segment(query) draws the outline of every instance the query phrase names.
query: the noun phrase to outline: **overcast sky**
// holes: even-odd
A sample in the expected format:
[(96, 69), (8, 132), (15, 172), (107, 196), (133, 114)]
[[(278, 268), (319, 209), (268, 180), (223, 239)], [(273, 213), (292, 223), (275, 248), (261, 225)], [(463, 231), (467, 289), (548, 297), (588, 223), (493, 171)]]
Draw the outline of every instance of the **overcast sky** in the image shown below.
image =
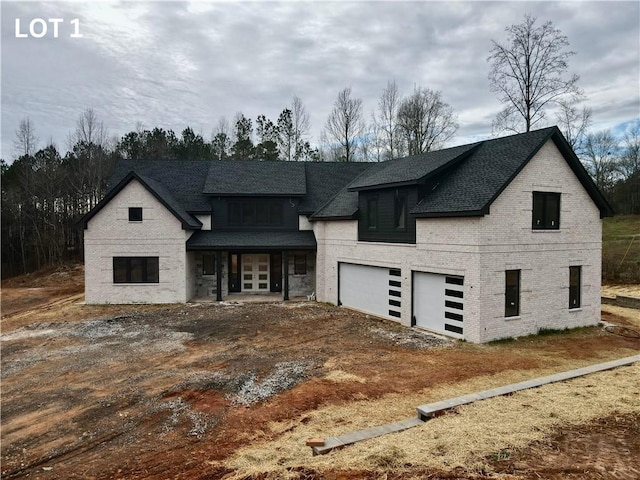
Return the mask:
[[(505, 27), (522, 22), (525, 12), (535, 15), (540, 23), (549, 20), (568, 37), (575, 54), (568, 67), (581, 77), (579, 84), (587, 96), (585, 105), (593, 109), (594, 129), (617, 128), (640, 116), (640, 2), (315, 2), (257, 3), (179, 2), (2, 2), (1, 88), (2, 158), (10, 162), (16, 155), (13, 142), (20, 119), (31, 118), (41, 147), (51, 140), (65, 153), (67, 137), (84, 109), (93, 108), (113, 136), (135, 130), (139, 121), (145, 129), (157, 126), (180, 133), (187, 125), (210, 140), (213, 127), (221, 116), (231, 119), (238, 110), (254, 120), (261, 113), (274, 120), (295, 94), (301, 98), (311, 116), (312, 144), (318, 138), (338, 92), (349, 85), (362, 102), (368, 120), (387, 81), (395, 79), (402, 93), (408, 93), (417, 85), (440, 91), (457, 113), (460, 127), (452, 145), (489, 137), (492, 120), (501, 106), (489, 89), (487, 59), (492, 39), (501, 42), (506, 38)], [(28, 34), (31, 20), (61, 18), (56, 39), (51, 22), (45, 37), (16, 38), (16, 33)], [(72, 38), (75, 18), (82, 38)], [(16, 32), (16, 19), (20, 19), (21, 30)], [(36, 33), (41, 33), (41, 25), (34, 24)]]

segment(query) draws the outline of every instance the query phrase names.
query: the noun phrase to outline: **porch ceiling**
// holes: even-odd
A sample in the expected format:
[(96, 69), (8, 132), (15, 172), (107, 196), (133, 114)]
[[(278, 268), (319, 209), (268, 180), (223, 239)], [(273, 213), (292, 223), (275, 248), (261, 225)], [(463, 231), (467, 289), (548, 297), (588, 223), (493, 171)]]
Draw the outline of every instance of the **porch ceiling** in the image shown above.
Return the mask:
[(313, 231), (200, 231), (194, 232), (187, 242), (187, 250), (212, 250), (259, 251), (302, 250), (316, 250), (317, 246)]

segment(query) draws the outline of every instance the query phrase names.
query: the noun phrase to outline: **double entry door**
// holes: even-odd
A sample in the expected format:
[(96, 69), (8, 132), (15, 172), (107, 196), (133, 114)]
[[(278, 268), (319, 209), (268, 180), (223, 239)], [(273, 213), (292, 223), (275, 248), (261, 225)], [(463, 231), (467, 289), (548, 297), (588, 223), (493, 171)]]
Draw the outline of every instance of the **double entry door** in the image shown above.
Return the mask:
[(267, 253), (230, 253), (229, 258), (229, 292), (261, 293), (281, 291), (282, 263), (282, 257), (280, 253), (271, 254)]

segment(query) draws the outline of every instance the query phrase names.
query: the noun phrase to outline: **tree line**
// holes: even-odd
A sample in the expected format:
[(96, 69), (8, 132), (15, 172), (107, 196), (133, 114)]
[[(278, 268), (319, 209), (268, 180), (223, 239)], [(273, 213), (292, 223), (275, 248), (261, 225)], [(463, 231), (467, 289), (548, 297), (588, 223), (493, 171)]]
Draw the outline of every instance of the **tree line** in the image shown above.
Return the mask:
[[(2, 193), (2, 276), (30, 271), (66, 260), (80, 258), (82, 253), (82, 231), (76, 222), (106, 194), (107, 182), (118, 160), (178, 159), (300, 161), (379, 161), (426, 152), (446, 146), (458, 129), (457, 115), (441, 93), (419, 85), (404, 95), (392, 79), (382, 90), (375, 108), (367, 119), (362, 102), (348, 86), (338, 93), (318, 141), (313, 144), (310, 135), (310, 117), (301, 99), (295, 96), (274, 120), (260, 114), (254, 121), (239, 111), (231, 121), (220, 117), (208, 140), (188, 126), (180, 134), (158, 127), (146, 130), (140, 125), (120, 138), (112, 137), (93, 109), (84, 110), (67, 139), (67, 151), (63, 155), (52, 142), (39, 149), (34, 126), (28, 117), (21, 121), (16, 131), (14, 162), (1, 161)], [(526, 15), (523, 22), (506, 28), (507, 42), (493, 41), (489, 57), (489, 86), (504, 106), (492, 124), (494, 135), (523, 132), (546, 125), (549, 112), (555, 112), (555, 121), (617, 213), (640, 213), (640, 121), (634, 122), (621, 139), (610, 131), (589, 132), (593, 112), (582, 105), (586, 97), (578, 86), (579, 77), (568, 72), (569, 58), (576, 53), (568, 50), (569, 40), (549, 22), (539, 25), (534, 17)]]

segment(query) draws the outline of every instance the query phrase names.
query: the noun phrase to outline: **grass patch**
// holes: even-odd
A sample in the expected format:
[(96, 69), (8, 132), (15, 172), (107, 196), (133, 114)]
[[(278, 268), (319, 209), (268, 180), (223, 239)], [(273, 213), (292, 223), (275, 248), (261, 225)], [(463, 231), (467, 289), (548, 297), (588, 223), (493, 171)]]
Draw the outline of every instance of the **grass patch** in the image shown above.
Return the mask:
[(623, 215), (603, 219), (602, 246), (602, 278), (604, 282), (619, 283), (640, 283), (640, 215)]
[(588, 326), (584, 327), (568, 328), (562, 329), (544, 328), (540, 328), (537, 333), (519, 337), (512, 338), (510, 337), (494, 340), (488, 343), (488, 345), (496, 346), (499, 345), (506, 345), (519, 342), (526, 341), (542, 340), (544, 337), (566, 335), (588, 335), (593, 334), (595, 329), (596, 330), (600, 328), (596, 326)]

